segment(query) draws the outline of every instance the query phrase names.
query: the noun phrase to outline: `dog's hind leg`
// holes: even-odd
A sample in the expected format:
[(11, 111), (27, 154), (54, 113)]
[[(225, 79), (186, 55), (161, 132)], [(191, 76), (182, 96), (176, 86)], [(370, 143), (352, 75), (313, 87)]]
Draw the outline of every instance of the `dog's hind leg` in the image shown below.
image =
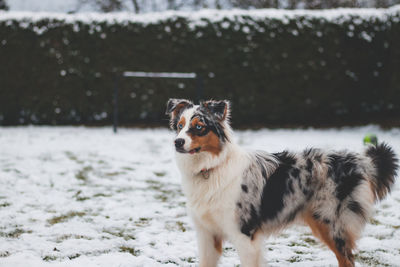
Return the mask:
[(354, 238), (350, 235), (343, 233), (341, 237), (336, 237), (331, 229), (328, 224), (326, 224), (315, 219), (311, 216), (305, 216), (304, 218), (306, 223), (309, 225), (314, 235), (323, 241), (335, 254), (337, 258), (340, 267), (355, 267), (354, 260), (354, 256), (352, 252), (354, 248), (355, 244)]

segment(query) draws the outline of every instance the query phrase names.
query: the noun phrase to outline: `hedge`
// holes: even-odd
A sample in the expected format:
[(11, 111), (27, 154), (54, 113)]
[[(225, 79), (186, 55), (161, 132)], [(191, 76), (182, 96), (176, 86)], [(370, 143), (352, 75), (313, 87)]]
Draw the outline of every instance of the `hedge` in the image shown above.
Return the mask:
[[(115, 83), (113, 77), (126, 70), (151, 71), (195, 72), (203, 77), (204, 98), (229, 99), (233, 105), (233, 121), (236, 126), (255, 124), (270, 125), (298, 124), (306, 125), (367, 123), (399, 119), (400, 115), (400, 5), (389, 9), (346, 9), (318, 11), (239, 10), (227, 11), (206, 10), (193, 13), (175, 12), (141, 15), (123, 13), (111, 14), (77, 14), (73, 15), (0, 12), (0, 125), (41, 124), (110, 124), (112, 120), (112, 96)], [(173, 79), (118, 78), (118, 80), (119, 96), (119, 120), (121, 124), (153, 123), (166, 125), (165, 104), (169, 97), (196, 99), (196, 81)]]

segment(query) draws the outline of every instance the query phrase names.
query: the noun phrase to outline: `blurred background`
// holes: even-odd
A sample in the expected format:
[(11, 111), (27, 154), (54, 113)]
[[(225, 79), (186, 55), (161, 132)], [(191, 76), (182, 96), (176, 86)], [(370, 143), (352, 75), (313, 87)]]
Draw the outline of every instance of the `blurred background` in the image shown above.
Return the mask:
[[(0, 0), (0, 125), (111, 125), (116, 119), (121, 126), (166, 126), (165, 105), (168, 98), (209, 99), (229, 99), (233, 105), (233, 126), (238, 127), (289, 127), (362, 125), (372, 123), (388, 126), (399, 126), (400, 119), (400, 11), (399, 0), (190, 0)], [(193, 78), (174, 76), (164, 77), (128, 77), (127, 71), (140, 72), (145, 76), (149, 73), (191, 73)]]

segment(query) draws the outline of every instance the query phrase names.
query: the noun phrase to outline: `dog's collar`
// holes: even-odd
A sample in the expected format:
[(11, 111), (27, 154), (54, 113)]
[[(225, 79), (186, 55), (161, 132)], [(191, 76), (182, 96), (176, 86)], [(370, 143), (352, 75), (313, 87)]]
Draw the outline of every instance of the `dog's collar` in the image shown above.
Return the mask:
[(199, 174), (203, 176), (204, 179), (208, 179), (210, 175), (210, 173), (213, 169), (212, 168), (210, 169), (203, 168), (203, 170), (202, 168)]

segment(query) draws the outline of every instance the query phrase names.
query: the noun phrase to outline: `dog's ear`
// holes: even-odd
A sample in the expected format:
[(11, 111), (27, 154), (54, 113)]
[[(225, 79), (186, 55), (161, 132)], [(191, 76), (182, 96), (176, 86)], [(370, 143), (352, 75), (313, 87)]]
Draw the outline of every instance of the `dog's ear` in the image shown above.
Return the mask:
[(202, 102), (201, 105), (202, 106), (208, 110), (216, 119), (220, 121), (224, 121), (225, 119), (229, 118), (230, 114), (230, 102), (226, 100), (219, 101), (209, 100), (208, 101)]
[(172, 129), (176, 129), (176, 124), (180, 114), (182, 113), (184, 109), (188, 108), (193, 106), (193, 103), (188, 100), (182, 99), (169, 99), (167, 103), (166, 114), (170, 116), (170, 126)]

